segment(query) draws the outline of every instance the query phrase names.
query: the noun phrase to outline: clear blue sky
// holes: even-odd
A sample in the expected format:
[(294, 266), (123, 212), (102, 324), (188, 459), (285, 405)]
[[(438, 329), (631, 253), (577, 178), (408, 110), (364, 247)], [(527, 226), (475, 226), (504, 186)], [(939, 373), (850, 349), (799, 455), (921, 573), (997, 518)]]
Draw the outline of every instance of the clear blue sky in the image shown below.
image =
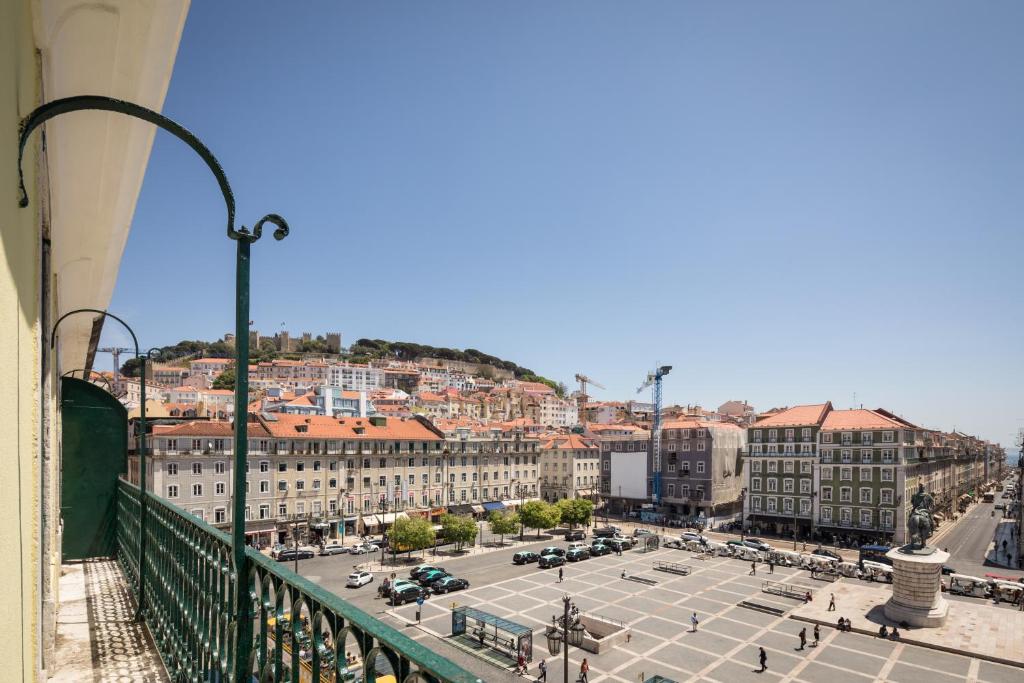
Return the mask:
[[(280, 244), (268, 238), (253, 246), (253, 319), (261, 333), (340, 330), (346, 343), (365, 336), (484, 350), (568, 383), (579, 370), (608, 385), (597, 398), (629, 399), (655, 361), (676, 366), (666, 385), (666, 401), (715, 406), (726, 399), (747, 399), (759, 407), (831, 400), (839, 407), (887, 407), (927, 426), (964, 430), (1008, 444), (1024, 418), (1020, 397), (1024, 334), (1020, 261), (1024, 248), (1024, 4), (1018, 2), (730, 3), (665, 2), (486, 3), (466, 2), (345, 3), (193, 2), (163, 111), (196, 132), (218, 155), (235, 187), (241, 223), (275, 211), (289, 218), (293, 235)], [(216, 339), (233, 327), (233, 246), (224, 235), (224, 211), (213, 180), (191, 151), (162, 133), (155, 144), (111, 309), (132, 321), (147, 347), (189, 338)]]

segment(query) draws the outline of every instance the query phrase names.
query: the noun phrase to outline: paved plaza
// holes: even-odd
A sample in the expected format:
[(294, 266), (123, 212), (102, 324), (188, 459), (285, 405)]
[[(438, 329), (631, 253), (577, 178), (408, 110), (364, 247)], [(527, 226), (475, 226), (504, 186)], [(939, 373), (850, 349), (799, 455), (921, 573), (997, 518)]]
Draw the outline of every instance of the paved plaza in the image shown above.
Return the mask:
[[(788, 583), (814, 594), (813, 606), (827, 607), (828, 595), (851, 579), (834, 584), (811, 579), (807, 571), (780, 567), (769, 577), (766, 566), (759, 564), (756, 576), (749, 576), (751, 563), (729, 558), (693, 559), (690, 553), (665, 549), (649, 553), (633, 550), (620, 557), (612, 555), (566, 565), (564, 583), (557, 583), (557, 570), (539, 570), (534, 564), (518, 568), (516, 576), (490, 582), (476, 578), (471, 590), (433, 598), (424, 605), (420, 627), (413, 626), (414, 604), (389, 610), (386, 615), (406, 625), (403, 632), (478, 672), (484, 681), (524, 680), (449, 643), (451, 603), (474, 607), (534, 628), (534, 656), (529, 679), (536, 677), (538, 659), (547, 660), (549, 681), (562, 680), (562, 659), (550, 657), (542, 630), (561, 609), (561, 596), (568, 593), (582, 612), (623, 621), (633, 630), (630, 641), (598, 656), (574, 648), (570, 654), (571, 680), (576, 680), (582, 657), (588, 657), (591, 681), (638, 682), (657, 674), (676, 681), (717, 681), (772, 680), (840, 683), (844, 681), (887, 680), (901, 682), (953, 683), (957, 681), (1015, 682), (1024, 680), (1023, 669), (903, 643), (891, 642), (856, 633), (841, 633), (823, 626), (820, 646), (813, 647), (812, 625), (789, 617), (804, 601), (762, 592), (764, 579)], [(656, 559), (688, 564), (694, 568), (688, 577), (653, 570)], [(887, 585), (861, 584), (884, 602), (890, 591)], [(757, 674), (758, 646), (766, 648), (768, 671)], [(620, 578), (623, 570), (629, 575), (657, 582), (653, 586)], [(799, 652), (798, 632), (807, 627), (808, 647)], [(699, 618), (698, 632), (690, 632), (689, 617), (695, 611)], [(449, 569), (459, 572), (456, 561)]]

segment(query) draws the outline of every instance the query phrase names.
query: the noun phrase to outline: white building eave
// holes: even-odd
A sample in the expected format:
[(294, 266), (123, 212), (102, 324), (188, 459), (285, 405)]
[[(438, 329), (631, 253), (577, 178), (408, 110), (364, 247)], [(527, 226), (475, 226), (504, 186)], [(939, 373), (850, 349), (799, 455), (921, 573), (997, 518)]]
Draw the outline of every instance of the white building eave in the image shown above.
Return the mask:
[[(120, 114), (86, 111), (62, 115), (45, 124), (54, 295), (59, 315), (80, 307), (104, 309), (109, 305), (156, 130), (154, 126)], [(47, 101), (77, 95), (103, 95), (126, 100), (160, 111), (167, 92), (190, 0), (36, 0), (34, 7), (36, 41), (40, 45), (43, 99)], [(94, 324), (92, 316), (82, 313), (61, 323), (59, 366), (66, 370), (86, 366)], [(30, 143), (37, 147), (39, 132)]]

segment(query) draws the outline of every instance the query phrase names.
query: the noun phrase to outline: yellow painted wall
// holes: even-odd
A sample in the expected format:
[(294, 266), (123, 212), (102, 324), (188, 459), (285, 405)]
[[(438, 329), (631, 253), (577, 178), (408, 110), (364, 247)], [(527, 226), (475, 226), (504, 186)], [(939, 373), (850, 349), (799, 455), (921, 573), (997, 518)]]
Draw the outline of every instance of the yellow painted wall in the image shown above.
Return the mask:
[[(38, 655), (40, 562), (35, 535), (39, 525), (39, 423), (40, 419), (39, 362), (40, 235), (39, 202), (24, 210), (18, 207), (16, 158), (18, 121), (38, 104), (38, 80), (30, 0), (6, 0), (0, 3), (0, 383), (6, 398), (0, 402), (0, 592), (0, 604), (5, 608), (0, 624), (0, 659), (4, 680), (36, 680)], [(26, 180), (34, 190), (37, 180), (34, 151), (25, 165)]]

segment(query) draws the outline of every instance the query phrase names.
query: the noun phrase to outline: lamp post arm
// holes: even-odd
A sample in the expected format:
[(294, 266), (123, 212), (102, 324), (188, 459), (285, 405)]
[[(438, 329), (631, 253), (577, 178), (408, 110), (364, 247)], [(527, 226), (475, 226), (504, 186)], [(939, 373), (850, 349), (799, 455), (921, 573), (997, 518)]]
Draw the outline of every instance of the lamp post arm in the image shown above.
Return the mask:
[(155, 111), (134, 103), (105, 96), (91, 95), (80, 95), (53, 100), (38, 107), (21, 121), (19, 128), (18, 168), (19, 176), (19, 207), (28, 207), (29, 200), (25, 185), (22, 165), (25, 147), (33, 131), (47, 121), (65, 113), (89, 110), (97, 110), (124, 114), (153, 124), (177, 137), (197, 153), (210, 170), (218, 184), (225, 202), (227, 214), (227, 236), (234, 240), (243, 239), (252, 243), (260, 238), (262, 226), (266, 221), (276, 225), (275, 238), (280, 240), (287, 236), (289, 230), (286, 221), (276, 214), (269, 214), (256, 223), (251, 234), (245, 227), (235, 228), (235, 200), (232, 190), (222, 166), (207, 146), (185, 127)]

